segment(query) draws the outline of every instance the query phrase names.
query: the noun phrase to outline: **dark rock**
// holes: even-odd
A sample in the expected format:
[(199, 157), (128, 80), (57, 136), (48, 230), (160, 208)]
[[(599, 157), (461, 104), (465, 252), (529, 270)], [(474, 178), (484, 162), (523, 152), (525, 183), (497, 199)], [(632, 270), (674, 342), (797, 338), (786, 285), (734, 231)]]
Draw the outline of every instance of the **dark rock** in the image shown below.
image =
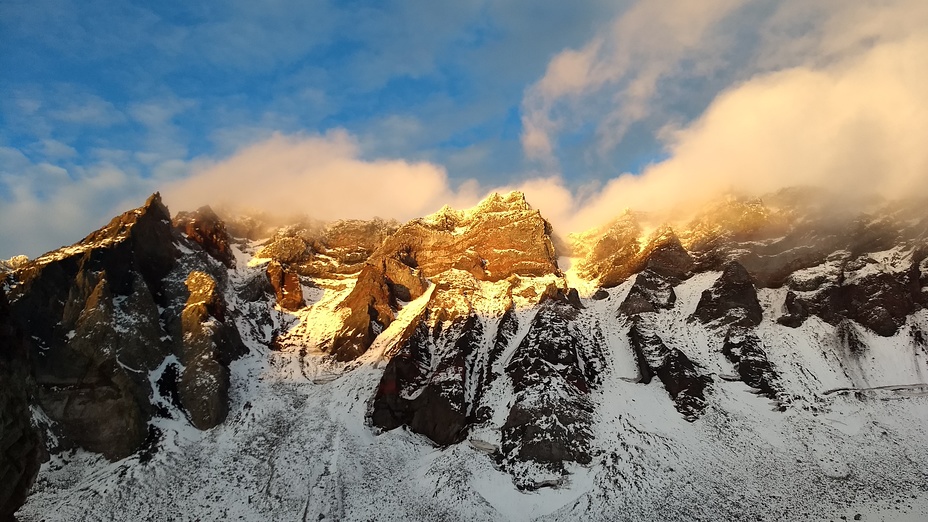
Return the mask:
[(910, 337), (912, 342), (915, 346), (924, 347), (922, 348), (928, 347), (928, 342), (924, 333), (921, 329), (915, 325), (910, 326)]
[[(563, 461), (589, 463), (592, 457), (592, 404), (589, 394), (591, 389), (599, 386), (604, 364), (604, 340), (598, 330), (593, 333), (577, 324), (578, 310), (566, 302), (550, 300), (542, 304), (525, 337), (517, 348), (505, 370), (513, 382), (515, 398), (503, 427), (501, 452), (506, 465), (511, 467), (520, 462), (531, 461), (557, 474), (563, 473)], [(530, 487), (533, 481), (516, 475), (516, 485), (522, 488)]]
[(882, 336), (893, 336), (905, 322), (908, 315), (915, 311), (916, 305), (904, 281), (892, 274), (878, 273), (860, 279), (851, 284), (834, 286), (826, 289), (807, 304), (811, 313), (818, 315), (831, 324), (839, 323), (843, 318), (851, 319)]
[(628, 334), (632, 349), (635, 354), (641, 376), (640, 382), (647, 385), (656, 374), (673, 400), (676, 408), (688, 421), (693, 421), (700, 416), (706, 407), (705, 390), (711, 383), (711, 378), (699, 374), (697, 366), (682, 352), (674, 348), (668, 348), (660, 338), (635, 320)]
[(786, 296), (784, 305), (786, 310), (785, 314), (777, 319), (778, 323), (788, 327), (795, 328), (799, 327), (807, 318), (809, 313), (805, 304), (797, 296), (794, 292), (788, 291)]
[(608, 298), (609, 297), (609, 293), (605, 290), (601, 288), (598, 288), (591, 297), (595, 300), (603, 300)]
[(225, 224), (209, 206), (204, 206), (194, 212), (180, 212), (173, 218), (173, 226), (184, 234), (191, 240), (198, 244), (211, 256), (229, 268), (233, 268), (235, 264), (234, 256), (230, 246), (229, 239)]
[(626, 298), (619, 308), (620, 313), (630, 316), (648, 312), (654, 312), (660, 309), (671, 309), (677, 299), (673, 288), (666, 278), (653, 271), (649, 268), (639, 273)]
[[(198, 252), (200, 247), (173, 229), (167, 210), (156, 193), (141, 208), (127, 212), (75, 245), (41, 256), (16, 272), (14, 314), (34, 342), (31, 364), (36, 386), (36, 400), (51, 420), (62, 450), (76, 445), (114, 460), (126, 457), (140, 448), (150, 433), (148, 422), (156, 410), (152, 404), (150, 375), (170, 354), (185, 357), (183, 402), (196, 426), (205, 428), (222, 416), (204, 412), (198, 403), (228, 400), (222, 393), (213, 393), (213, 388), (220, 389), (225, 366), (245, 350), (218, 290), (218, 279), (227, 273), (200, 255), (181, 255), (176, 243)], [(219, 276), (201, 275), (210, 285), (196, 285), (192, 267), (201, 265)], [(218, 224), (203, 239), (218, 239)], [(223, 407), (214, 405), (208, 412), (220, 411)], [(214, 380), (214, 387), (204, 385)], [(188, 278), (192, 286), (183, 285)]]
[(273, 295), (276, 299), (277, 291), (271, 283), (270, 277), (266, 271), (261, 272), (257, 272), (243, 282), (237, 289), (238, 296), (245, 301), (252, 303), (262, 301), (268, 296)]
[(570, 288), (567, 293), (566, 297), (566, 301), (576, 308), (580, 309), (585, 308), (582, 304), (580, 300), (579, 293), (576, 288)]
[(723, 354), (734, 364), (743, 382), (759, 391), (769, 398), (777, 400), (779, 391), (778, 376), (768, 359), (759, 338), (752, 333), (732, 328), (726, 336), (722, 350)]
[(761, 323), (763, 314), (751, 276), (742, 265), (736, 262), (731, 262), (726, 265), (722, 274), (710, 289), (704, 291), (692, 317), (697, 319), (706, 324), (711, 324), (718, 327), (738, 326), (743, 327), (754, 327)]
[(694, 260), (682, 245), (678, 237), (668, 227), (656, 233), (656, 238), (647, 245), (641, 256), (646, 259), (645, 268), (668, 279), (673, 284), (678, 283), (687, 277), (694, 264)]
[(147, 435), (146, 422), (152, 410), (149, 400), (150, 386), (146, 375), (171, 349), (163, 342), (158, 307), (168, 305), (171, 297), (166, 293), (164, 279), (174, 267), (179, 251), (175, 248), (170, 216), (156, 193), (141, 208), (124, 213), (74, 246), (44, 255), (31, 262), (16, 274), (18, 282), (13, 312), (36, 344), (32, 365), (37, 386), (36, 397), (48, 416), (55, 422), (64, 444), (73, 443), (116, 460), (133, 452)]
[(519, 323), (514, 307), (510, 306), (503, 315), (498, 324), (495, 338), (491, 347), (487, 352), (484, 360), (474, 360), (470, 366), (472, 375), (474, 375), (474, 403), (471, 409), (471, 417), (469, 421), (473, 423), (482, 423), (490, 420), (492, 413), (492, 405), (485, 402), (485, 394), (500, 375), (493, 371), (493, 365), (501, 360), (507, 348), (511, 345), (519, 329)]
[[(482, 335), (481, 323), (475, 314), (459, 318), (444, 331), (438, 324), (432, 331), (427, 321), (420, 320), (415, 330), (387, 365), (372, 406), (371, 423), (387, 431), (406, 424), (412, 431), (424, 435), (441, 446), (459, 442), (464, 436), (468, 413), (472, 406), (465, 401), (465, 390), (468, 369), (473, 367), (466, 362), (474, 356)], [(442, 337), (454, 342), (443, 350)]]
[(33, 387), (29, 376), (29, 351), (25, 335), (12, 318), (5, 293), (0, 288), (0, 520), (15, 520), (14, 513), (24, 503), (41, 465), (46, 456), (44, 445), (39, 434), (32, 425), (28, 390)]
[(836, 343), (844, 352), (854, 356), (861, 356), (867, 349), (867, 345), (860, 333), (851, 321), (845, 319), (838, 323), (835, 332)]

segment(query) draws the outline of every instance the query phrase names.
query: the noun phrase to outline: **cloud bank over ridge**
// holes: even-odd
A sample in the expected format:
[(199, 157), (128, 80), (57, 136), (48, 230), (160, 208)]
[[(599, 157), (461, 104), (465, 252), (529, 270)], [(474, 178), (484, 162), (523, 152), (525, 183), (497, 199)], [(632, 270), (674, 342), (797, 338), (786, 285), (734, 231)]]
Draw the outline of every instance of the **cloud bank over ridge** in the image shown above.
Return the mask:
[[(724, 192), (758, 195), (793, 185), (820, 185), (846, 196), (878, 195), (892, 197), (925, 193), (928, 186), (928, 98), (928, 60), (928, 7), (922, 2), (902, 0), (893, 3), (783, 2), (768, 10), (756, 21), (761, 35), (750, 55), (751, 71), (719, 92), (698, 118), (685, 124), (666, 123), (661, 134), (668, 156), (635, 174), (620, 174), (595, 186), (573, 186), (559, 173), (531, 176), (495, 186), (473, 180), (452, 180), (439, 164), (398, 160), (363, 160), (357, 141), (343, 130), (315, 136), (275, 136), (205, 168), (166, 190), (167, 201), (188, 206), (198, 198), (203, 202), (242, 201), (259, 208), (303, 212), (320, 219), (387, 217), (407, 219), (430, 213), (446, 203), (458, 208), (470, 206), (491, 191), (518, 189), (563, 233), (579, 231), (603, 224), (628, 208), (660, 212), (700, 203)], [(725, 35), (724, 22), (736, 18), (743, 25), (745, 3), (717, 0), (692, 11), (667, 13), (662, 3), (645, 0), (630, 9), (580, 51), (568, 50), (552, 58), (545, 76), (526, 93), (523, 138), (526, 154), (552, 165), (560, 128), (550, 117), (556, 112), (566, 120), (588, 116), (605, 90), (611, 96), (611, 111), (600, 111), (601, 148), (621, 139), (628, 122), (649, 112), (659, 82), (672, 80), (683, 63), (707, 56), (703, 71), (723, 67), (711, 55), (739, 42)], [(655, 37), (656, 30), (681, 32), (672, 43)], [(813, 29), (798, 34), (795, 27), (803, 21), (814, 20)], [(646, 65), (632, 63), (639, 53), (649, 58)]]
[[(115, 213), (143, 201), (146, 194), (161, 189), (173, 211), (229, 203), (285, 215), (303, 214), (320, 219), (385, 217), (405, 220), (433, 212), (445, 204), (467, 208), (492, 191), (519, 189), (564, 234), (604, 224), (627, 208), (678, 212), (728, 190), (756, 196), (785, 186), (818, 184), (844, 195), (925, 196), (928, 191), (928, 98), (928, 4), (920, 0), (817, 0), (711, 0), (697, 3), (642, 0), (597, 7), (603, 13), (624, 9), (609, 23), (597, 23), (586, 42), (553, 54), (529, 86), (507, 101), (521, 108), (504, 118), (516, 128), (508, 135), (493, 125), (480, 126), (481, 133), (448, 134), (434, 115), (454, 112), (441, 102), (417, 117), (402, 112), (400, 104), (357, 125), (332, 120), (324, 127), (310, 125), (288, 109), (212, 130), (224, 145), (206, 153), (190, 145), (192, 134), (184, 117), (202, 102), (168, 92), (143, 103), (117, 103), (64, 88), (19, 92), (10, 102), (30, 117), (8, 120), (10, 127), (37, 126), (41, 141), (0, 147), (0, 242), (2, 257), (71, 242)], [(120, 129), (137, 122), (145, 147), (106, 147), (95, 130), (107, 125)], [(512, 144), (521, 136), (523, 162), (499, 160), (498, 147), (519, 152)], [(482, 110), (493, 112), (507, 104), (497, 99)], [(313, 99), (324, 106), (331, 95), (323, 92)], [(641, 144), (641, 159), (626, 157)], [(508, 49), (500, 32), (498, 53)], [(523, 20), (518, 9), (507, 20)], [(501, 58), (495, 66), (504, 70), (508, 61)]]

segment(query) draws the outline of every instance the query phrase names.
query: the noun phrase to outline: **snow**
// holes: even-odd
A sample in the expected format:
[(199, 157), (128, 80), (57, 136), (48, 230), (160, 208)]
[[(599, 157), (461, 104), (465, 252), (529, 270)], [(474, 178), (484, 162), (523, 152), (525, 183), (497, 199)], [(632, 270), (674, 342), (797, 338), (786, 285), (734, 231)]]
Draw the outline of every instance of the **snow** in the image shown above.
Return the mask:
[[(422, 296), (400, 307), (395, 321), (380, 333), (367, 353), (352, 363), (335, 363), (319, 349), (341, 327), (339, 304), (353, 288), (354, 279), (314, 279), (303, 286), (307, 306), (297, 312), (273, 311), (270, 324), (255, 323), (249, 308), (274, 304), (240, 302), (233, 290), (263, 268), (253, 257), (255, 242), (233, 247), (237, 268), (230, 271), (227, 299), (250, 353), (231, 365), (230, 415), (221, 426), (202, 432), (193, 428), (180, 411), (161, 396), (156, 383), (176, 357), (170, 356), (150, 375), (153, 402), (170, 413), (152, 422), (163, 435), (154, 454), (139, 453), (114, 463), (82, 450), (60, 453), (43, 465), (39, 480), (18, 517), (25, 521), (115, 520), (516, 520), (833, 520), (860, 514), (862, 520), (924, 520), (928, 511), (928, 356), (909, 339), (909, 327), (928, 327), (928, 312), (914, 314), (896, 336), (884, 338), (860, 329), (869, 349), (852, 359), (835, 342), (835, 328), (814, 317), (795, 330), (777, 324), (786, 289), (763, 289), (758, 294), (766, 314), (756, 332), (791, 401), (785, 411), (741, 382), (719, 378), (737, 373), (721, 352), (722, 334), (689, 319), (703, 292), (721, 275), (717, 271), (698, 274), (673, 288), (678, 298), (672, 310), (646, 315), (668, 347), (679, 349), (714, 380), (707, 393), (708, 410), (694, 422), (687, 422), (675, 408), (659, 379), (643, 385), (627, 337), (629, 325), (617, 312), (633, 281), (609, 289), (606, 300), (588, 298), (596, 289), (570, 271), (574, 266), (559, 260), (566, 276), (525, 277), (512, 287), (508, 281), (480, 282), (467, 272), (452, 270), (437, 277)], [(595, 454), (589, 466), (569, 464), (567, 481), (533, 491), (519, 491), (491, 455), (501, 444), (500, 430), (516, 397), (505, 369), (538, 312), (537, 300), (550, 286), (579, 288), (584, 306), (574, 323), (587, 337), (599, 331), (607, 349), (602, 384), (591, 392)], [(468, 432), (468, 443), (442, 448), (403, 428), (381, 434), (367, 423), (369, 405), (399, 336), (438, 296), (439, 281), (464, 290), (440, 294), (450, 311), (477, 313), (485, 332), (478, 350), (490, 350), (510, 298), (519, 327), (490, 369), (497, 377), (483, 394), (492, 407), (492, 418)], [(893, 270), (907, 263), (907, 251), (877, 252), (861, 270)], [(267, 349), (273, 332), (283, 332), (290, 343), (282, 352)], [(815, 277), (821, 269), (804, 270), (798, 277)], [(474, 216), (458, 212), (460, 221)]]

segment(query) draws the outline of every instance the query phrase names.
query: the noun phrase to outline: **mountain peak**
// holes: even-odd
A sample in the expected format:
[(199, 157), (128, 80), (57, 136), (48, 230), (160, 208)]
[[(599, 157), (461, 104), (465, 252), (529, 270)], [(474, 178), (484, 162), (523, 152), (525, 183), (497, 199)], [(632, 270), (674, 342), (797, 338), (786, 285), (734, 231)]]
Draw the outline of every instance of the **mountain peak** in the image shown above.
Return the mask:
[(468, 209), (456, 210), (446, 204), (438, 211), (417, 221), (434, 229), (457, 233), (461, 233), (465, 228), (473, 225), (479, 220), (489, 215), (510, 213), (517, 214), (528, 212), (538, 213), (527, 202), (523, 193), (518, 191), (513, 191), (503, 195), (497, 192), (492, 193), (486, 197), (475, 206)]
[(524, 194), (520, 191), (512, 191), (507, 194), (503, 195), (497, 192), (494, 192), (488, 196), (477, 205), (474, 210), (486, 212), (523, 211), (532, 209), (526, 200)]

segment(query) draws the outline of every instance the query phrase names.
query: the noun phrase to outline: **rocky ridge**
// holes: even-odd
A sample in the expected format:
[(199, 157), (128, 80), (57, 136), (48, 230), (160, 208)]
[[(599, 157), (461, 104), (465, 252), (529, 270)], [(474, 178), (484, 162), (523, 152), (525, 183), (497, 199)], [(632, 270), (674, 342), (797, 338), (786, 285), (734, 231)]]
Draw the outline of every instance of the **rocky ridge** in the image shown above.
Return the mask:
[[(577, 237), (575, 275), (592, 283), (579, 293), (559, 267), (550, 224), (518, 194), (494, 195), (468, 211), (445, 209), (401, 226), (380, 220), (278, 228), (269, 238), (234, 238), (209, 208), (171, 218), (157, 196), (72, 247), (44, 256), (11, 272), (12, 315), (30, 335), (37, 403), (63, 442), (53, 452), (73, 445), (117, 459), (167, 443), (153, 420), (165, 415), (200, 429), (236, 430), (258, 396), (232, 397), (233, 361), (246, 353), (275, 362), (284, 378), (350, 394), (353, 418), (386, 442), (411, 432), (440, 447), (446, 459), (468, 448), (487, 455), (487, 464), (507, 475), (518, 491), (565, 491), (596, 469), (595, 490), (609, 498), (607, 481), (620, 481), (622, 489), (648, 483), (643, 447), (673, 461), (674, 444), (647, 437), (644, 418), (652, 413), (682, 434), (725, 425), (735, 404), (766, 405), (777, 417), (764, 417), (768, 423), (783, 423), (805, 411), (822, 412), (848, 389), (863, 396), (924, 384), (928, 268), (925, 218), (904, 208), (834, 218), (816, 197), (788, 191), (760, 200), (725, 199), (687, 223), (645, 227), (646, 215), (627, 212), (610, 225)], [(116, 420), (102, 422), (102, 410), (121, 412)], [(631, 403), (652, 396), (645, 411)], [(77, 377), (64, 366), (84, 368)]]
[(229, 362), (246, 352), (235, 327), (225, 319), (225, 304), (217, 287), (226, 283), (225, 264), (231, 261), (221, 222), (207, 208), (183, 217), (175, 230), (166, 207), (156, 193), (141, 207), (116, 217), (105, 227), (72, 246), (44, 255), (20, 267), (11, 277), (11, 314), (29, 338), (30, 372), (35, 382), (35, 400), (47, 417), (59, 451), (75, 446), (98, 452), (111, 459), (121, 459), (139, 450), (151, 434), (150, 419), (159, 413), (156, 403), (161, 390), (154, 386), (155, 376), (169, 364), (179, 378), (158, 385), (173, 393), (193, 425), (205, 430), (225, 420)]

